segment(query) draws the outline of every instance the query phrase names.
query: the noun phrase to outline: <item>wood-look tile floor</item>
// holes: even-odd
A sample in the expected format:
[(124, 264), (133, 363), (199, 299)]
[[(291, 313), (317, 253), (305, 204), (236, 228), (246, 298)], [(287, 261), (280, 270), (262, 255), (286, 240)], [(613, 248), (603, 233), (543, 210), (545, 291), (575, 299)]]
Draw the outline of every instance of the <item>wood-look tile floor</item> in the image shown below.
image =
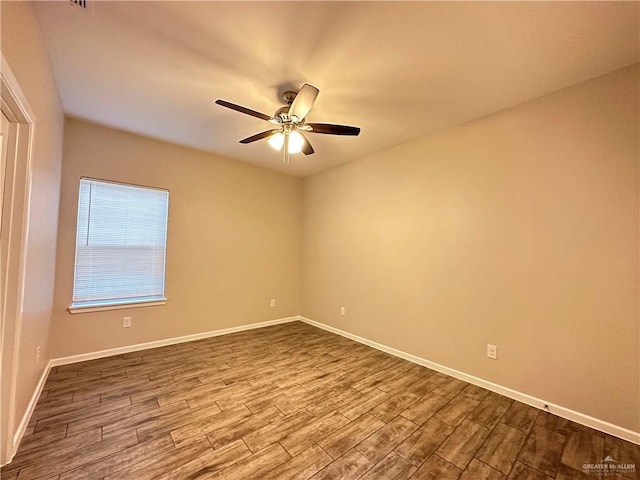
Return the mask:
[[(3, 480), (70, 480), (74, 479), (137, 480), (168, 479), (283, 480), (413, 479), (510, 480), (588, 479), (601, 478), (583, 469), (583, 464), (598, 464), (608, 455), (620, 462), (640, 466), (640, 447), (313, 327), (297, 322), (53, 368), (14, 461), (0, 471)], [(634, 479), (635, 473), (629, 472), (605, 478)]]

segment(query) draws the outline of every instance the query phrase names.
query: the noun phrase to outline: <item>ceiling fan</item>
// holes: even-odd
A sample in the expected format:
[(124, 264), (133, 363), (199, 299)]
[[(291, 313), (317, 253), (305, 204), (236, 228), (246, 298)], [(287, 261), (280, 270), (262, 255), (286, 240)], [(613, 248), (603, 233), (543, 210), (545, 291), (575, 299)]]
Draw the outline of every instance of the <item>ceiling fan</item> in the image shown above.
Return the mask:
[(289, 163), (289, 154), (297, 153), (301, 151), (306, 155), (314, 154), (314, 150), (305, 134), (310, 133), (356, 136), (361, 132), (359, 127), (321, 123), (306, 123), (305, 119), (312, 107), (319, 92), (315, 86), (305, 83), (298, 92), (287, 91), (282, 94), (282, 101), (287, 104), (279, 108), (275, 113), (273, 117), (224, 100), (218, 99), (214, 103), (231, 109), (269, 122), (277, 126), (276, 127), (240, 140), (240, 143), (247, 144), (269, 137), (268, 143), (276, 150), (283, 149), (283, 162)]

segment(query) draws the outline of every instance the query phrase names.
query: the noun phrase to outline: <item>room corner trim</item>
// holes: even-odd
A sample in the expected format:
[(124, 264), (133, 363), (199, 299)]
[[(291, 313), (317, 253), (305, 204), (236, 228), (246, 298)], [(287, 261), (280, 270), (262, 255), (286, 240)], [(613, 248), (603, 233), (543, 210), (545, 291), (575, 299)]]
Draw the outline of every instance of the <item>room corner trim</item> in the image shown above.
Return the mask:
[(297, 315), (292, 317), (287, 317), (261, 322), (216, 330), (183, 336), (148, 342), (81, 354), (57, 358), (51, 360), (51, 367), (69, 364), (127, 353), (153, 348), (188, 342), (201, 339), (212, 337), (280, 324), (301, 320)]
[(561, 417), (595, 429), (633, 443), (640, 445), (640, 433), (610, 423), (550, 402), (459, 371), (365, 338), (351, 333), (301, 316), (299, 320), (313, 326), (336, 334), (398, 357), (470, 383), (542, 410), (547, 406), (550, 412)]

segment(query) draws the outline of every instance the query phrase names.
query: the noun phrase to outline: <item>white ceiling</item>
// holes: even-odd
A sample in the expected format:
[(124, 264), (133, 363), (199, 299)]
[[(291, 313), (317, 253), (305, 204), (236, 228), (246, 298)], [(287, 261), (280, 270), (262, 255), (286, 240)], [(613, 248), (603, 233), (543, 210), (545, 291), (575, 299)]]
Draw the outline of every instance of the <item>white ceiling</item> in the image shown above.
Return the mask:
[[(66, 114), (300, 176), (304, 176), (531, 99), (639, 61), (639, 2), (154, 2), (99, 2), (91, 2), (86, 11), (64, 2), (41, 2), (36, 6)], [(280, 91), (299, 88), (305, 81), (319, 87), (320, 95), (306, 121), (355, 125), (363, 128), (359, 138), (309, 134), (316, 153), (310, 156), (292, 155), (291, 165), (283, 165), (279, 154), (262, 141), (244, 146), (237, 141), (272, 127), (266, 122), (213, 104), (218, 97), (272, 115), (280, 105)]]

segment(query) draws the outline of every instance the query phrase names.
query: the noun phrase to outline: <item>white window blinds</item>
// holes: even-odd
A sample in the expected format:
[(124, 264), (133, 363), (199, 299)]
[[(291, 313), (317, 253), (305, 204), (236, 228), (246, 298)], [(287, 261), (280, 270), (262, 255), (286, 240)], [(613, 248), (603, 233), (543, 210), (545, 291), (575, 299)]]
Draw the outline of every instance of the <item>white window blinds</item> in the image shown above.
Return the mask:
[(169, 191), (114, 183), (82, 178), (80, 183), (76, 245), (75, 271), (72, 308), (122, 304), (164, 300), (166, 243)]

